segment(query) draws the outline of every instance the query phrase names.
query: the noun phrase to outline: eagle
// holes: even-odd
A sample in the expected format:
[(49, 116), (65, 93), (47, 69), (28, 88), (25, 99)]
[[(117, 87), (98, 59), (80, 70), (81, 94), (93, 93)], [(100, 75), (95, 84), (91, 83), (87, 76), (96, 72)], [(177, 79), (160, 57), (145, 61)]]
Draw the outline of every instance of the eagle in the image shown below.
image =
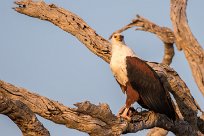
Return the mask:
[(135, 55), (134, 51), (127, 46), (124, 41), (124, 36), (119, 33), (114, 33), (116, 34), (113, 34), (111, 39), (112, 47), (112, 53), (110, 63), (110, 67), (113, 74), (116, 80), (120, 86), (122, 90), (126, 95), (127, 96), (125, 105), (121, 108), (118, 114), (118, 116), (131, 120), (131, 119), (128, 115), (129, 110), (133, 103), (137, 102), (140, 105), (144, 108), (147, 109), (151, 110), (157, 113), (164, 114), (172, 120), (176, 120), (176, 114), (169, 92), (165, 91), (164, 87), (157, 74), (146, 62), (139, 58)]

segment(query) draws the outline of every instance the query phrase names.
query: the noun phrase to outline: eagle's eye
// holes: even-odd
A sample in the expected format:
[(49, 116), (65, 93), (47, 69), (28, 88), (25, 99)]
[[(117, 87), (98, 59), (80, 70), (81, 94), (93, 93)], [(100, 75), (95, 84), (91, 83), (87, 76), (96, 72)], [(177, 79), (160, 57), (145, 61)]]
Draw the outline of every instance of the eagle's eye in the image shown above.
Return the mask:
[(114, 37), (115, 38), (117, 38), (116, 34)]
[(122, 40), (124, 37), (122, 34), (121, 36)]

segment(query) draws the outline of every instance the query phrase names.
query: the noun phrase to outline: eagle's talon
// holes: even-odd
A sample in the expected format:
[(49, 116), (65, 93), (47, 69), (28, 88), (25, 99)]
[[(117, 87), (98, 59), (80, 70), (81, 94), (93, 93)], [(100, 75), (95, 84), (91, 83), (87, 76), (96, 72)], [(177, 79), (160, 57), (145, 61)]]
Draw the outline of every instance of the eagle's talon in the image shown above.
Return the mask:
[(122, 115), (124, 114), (120, 115), (120, 119), (122, 117), (124, 119), (128, 120), (130, 122), (132, 120), (131, 117), (130, 117), (126, 115)]
[(122, 118), (127, 120), (130, 121), (131, 121), (131, 116), (130, 118), (131, 113), (128, 112), (132, 112), (128, 110), (130, 109), (125, 107), (127, 106), (123, 106), (119, 111), (118, 115), (117, 116), (118, 118)]
[(120, 117), (121, 115), (121, 113), (122, 115), (125, 109), (126, 109), (126, 105), (122, 106), (124, 107), (121, 107), (117, 115), (117, 117)]

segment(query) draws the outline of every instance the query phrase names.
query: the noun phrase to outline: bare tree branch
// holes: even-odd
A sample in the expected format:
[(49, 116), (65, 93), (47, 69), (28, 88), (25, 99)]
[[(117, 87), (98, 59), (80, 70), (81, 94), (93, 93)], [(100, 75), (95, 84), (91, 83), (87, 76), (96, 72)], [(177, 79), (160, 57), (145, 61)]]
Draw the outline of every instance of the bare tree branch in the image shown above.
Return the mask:
[(44, 128), (44, 127), (36, 117), (34, 113), (23, 103), (20, 101), (16, 100), (12, 100), (10, 99), (0, 91), (0, 114), (3, 114), (9, 117), (21, 130), (23, 134), (23, 136), (50, 136), (50, 135), (46, 128)]
[[(24, 103), (35, 113), (45, 118), (54, 122), (54, 123), (66, 125), (69, 128), (77, 129), (77, 130), (88, 133), (91, 135), (99, 135), (100, 133), (106, 135), (117, 134), (121, 134), (126, 127), (127, 123), (125, 122), (121, 122), (114, 116), (109, 108), (107, 104), (102, 104), (98, 106), (96, 106), (90, 103), (86, 102), (82, 104), (76, 104), (76, 106), (80, 108), (76, 109), (73, 109), (65, 106), (55, 101), (49, 99), (45, 97), (30, 92), (23, 88), (16, 87), (0, 80), (0, 93), (3, 94), (9, 98), (16, 101), (20, 101)], [(88, 113), (85, 114), (82, 113), (83, 109)]]
[(110, 37), (111, 38), (114, 33), (120, 33), (130, 28), (137, 26), (138, 28), (135, 30), (140, 30), (150, 32), (154, 34), (160, 38), (160, 40), (162, 40), (164, 44), (164, 54), (162, 62), (164, 64), (170, 65), (172, 61), (174, 54), (174, 46), (173, 48), (174, 40), (174, 35), (170, 28), (165, 27), (161, 27), (150, 21), (138, 15), (137, 14), (136, 19), (132, 20), (133, 21), (129, 24), (114, 32)]
[(70, 128), (72, 128), (88, 133), (93, 136), (104, 135), (119, 135), (123, 133), (134, 133), (138, 131), (143, 129), (147, 129), (155, 127), (160, 127), (173, 132), (174, 133), (180, 135), (197, 135), (198, 131), (192, 127), (188, 122), (182, 121), (173, 122), (167, 117), (165, 115), (157, 114), (151, 111), (144, 111), (140, 113), (134, 111), (132, 117), (132, 122), (127, 122), (126, 120), (117, 118), (115, 115), (113, 115), (108, 105), (104, 104), (95, 105), (88, 102), (79, 103), (75, 104), (76, 108), (75, 109), (67, 107), (55, 101), (49, 99), (45, 97), (29, 92), (26, 89), (17, 87), (2, 81), (0, 81), (0, 93), (9, 98), (16, 101), (20, 101), (24, 103), (34, 112), (41, 116), (54, 122), (58, 124), (63, 124)]
[(203, 49), (200, 45), (196, 39), (193, 35), (191, 31), (187, 21), (186, 12), (187, 0), (171, 0), (171, 19), (173, 24), (175, 37), (176, 41), (175, 40), (178, 50), (183, 50), (187, 60), (189, 64), (194, 78), (200, 90), (204, 97), (204, 53)]
[(81, 42), (92, 52), (107, 62), (109, 62), (110, 55), (110, 51), (109, 46), (110, 48), (110, 43), (102, 37), (100, 36), (83, 21), (80, 17), (69, 11), (58, 7), (53, 4), (48, 5), (42, 1), (38, 2), (35, 2), (31, 0), (24, 0), (16, 2), (15, 3), (20, 6), (15, 8), (14, 8), (17, 12), (33, 17), (48, 21), (52, 23), (60, 28), (65, 31), (73, 35), (74, 36)]

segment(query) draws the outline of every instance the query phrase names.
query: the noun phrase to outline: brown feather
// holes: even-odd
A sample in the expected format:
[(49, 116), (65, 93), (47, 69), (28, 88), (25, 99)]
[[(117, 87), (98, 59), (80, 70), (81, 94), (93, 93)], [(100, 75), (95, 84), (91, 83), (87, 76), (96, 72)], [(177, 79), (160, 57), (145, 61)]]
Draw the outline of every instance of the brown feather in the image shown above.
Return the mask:
[(127, 95), (126, 102), (126, 108), (130, 108), (131, 104), (132, 104), (137, 101), (139, 100), (139, 93), (136, 91), (134, 91), (134, 87), (133, 89), (131, 85), (128, 81), (127, 85), (126, 94)]
[(170, 118), (174, 120), (176, 119), (176, 114), (173, 107), (172, 102), (170, 97), (167, 96), (169, 95), (168, 93), (164, 88), (158, 76), (154, 70), (147, 64), (142, 60), (136, 57), (126, 57), (127, 70), (128, 78), (129, 82), (134, 90), (135, 91), (139, 93), (140, 99), (138, 102), (139, 104), (145, 108), (147, 108), (156, 112), (167, 115)]

